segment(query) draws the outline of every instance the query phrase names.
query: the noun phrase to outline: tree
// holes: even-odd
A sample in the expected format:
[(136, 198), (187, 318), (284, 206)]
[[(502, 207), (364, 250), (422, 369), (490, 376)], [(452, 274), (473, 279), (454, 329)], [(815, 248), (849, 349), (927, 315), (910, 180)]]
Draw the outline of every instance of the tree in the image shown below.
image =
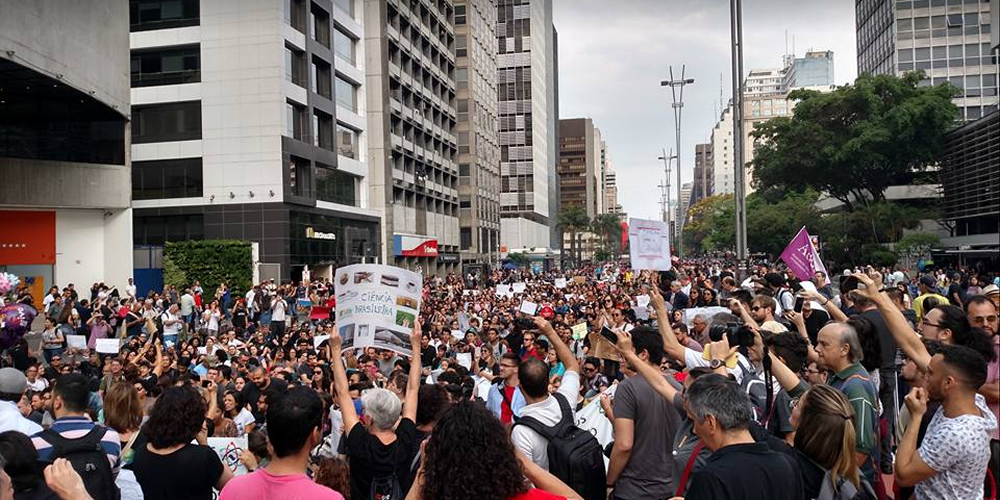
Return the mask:
[(919, 85), (925, 77), (922, 72), (910, 72), (901, 77), (889, 75), (860, 75), (853, 85), (842, 86), (829, 93), (806, 90), (793, 91), (789, 98), (799, 100), (792, 116), (774, 118), (758, 126), (751, 135), (755, 140), (755, 159), (751, 162), (754, 187), (761, 190), (802, 191), (809, 188), (826, 193), (844, 203), (850, 212), (858, 201), (884, 202), (888, 186), (908, 184), (926, 166), (936, 161), (942, 146), (944, 134), (953, 127), (958, 116), (958, 109), (950, 100), (959, 90), (946, 82), (932, 87)]
[[(729, 194), (722, 194), (708, 197), (698, 201), (688, 211), (688, 222), (683, 226), (682, 235), (685, 247), (695, 252), (716, 250), (715, 246), (720, 243), (724, 247), (728, 248), (725, 243), (713, 237), (715, 233), (725, 231), (725, 227), (719, 227), (724, 221), (726, 216), (734, 214), (733, 206), (734, 202), (733, 195)], [(735, 222), (729, 225), (730, 229), (735, 226)]]
[(508, 254), (507, 259), (510, 262), (514, 264), (519, 268), (526, 267), (530, 264), (530, 260), (528, 256), (523, 253), (516, 252)]
[(591, 222), (591, 231), (600, 236), (602, 249), (599, 253), (602, 257), (597, 257), (597, 260), (608, 260), (615, 259), (621, 254), (621, 221), (618, 215), (614, 214), (606, 213), (596, 215)]
[(575, 267), (579, 267), (580, 263), (580, 243), (578, 238), (580, 232), (586, 230), (590, 225), (590, 220), (584, 208), (578, 205), (574, 205), (563, 209), (557, 216), (557, 226), (562, 232), (570, 234), (570, 239), (574, 257)]
[(921, 258), (929, 255), (931, 250), (940, 244), (940, 238), (934, 234), (918, 232), (920, 233), (911, 233), (904, 236), (895, 244), (894, 248), (900, 257), (905, 260), (906, 268), (914, 267), (916, 261)]

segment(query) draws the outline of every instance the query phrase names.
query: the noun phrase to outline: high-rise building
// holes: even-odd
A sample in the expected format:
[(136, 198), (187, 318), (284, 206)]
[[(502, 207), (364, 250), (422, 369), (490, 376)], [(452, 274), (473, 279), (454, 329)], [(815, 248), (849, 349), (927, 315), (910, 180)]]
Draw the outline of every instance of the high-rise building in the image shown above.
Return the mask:
[(733, 154), (733, 138), (734, 130), (732, 101), (729, 101), (712, 131), (711, 137), (713, 186), (713, 194), (734, 194), (734, 180), (735, 176)]
[(693, 190), (693, 182), (683, 182), (681, 190), (681, 198), (680, 203), (677, 204), (675, 208), (675, 220), (680, 221), (686, 219), (687, 212), (690, 206), (692, 190)]
[(690, 204), (693, 205), (705, 198), (713, 195), (713, 183), (714, 179), (713, 164), (713, 148), (711, 143), (695, 144), (695, 162), (693, 184)]
[(459, 139), (458, 167), (459, 171), (459, 199), (460, 251), (464, 267), (483, 267), (499, 261), (500, 227), (499, 178), (500, 156), (497, 114), (497, 73), (496, 32), (497, 0), (457, 0), (454, 5), (457, 99), (457, 132)]
[(615, 214), (619, 213), (623, 210), (618, 202), (618, 192), (616, 179), (616, 175), (606, 142), (602, 141), (601, 146), (602, 179), (603, 207), (603, 212)]
[(0, 205), (4, 231), (0, 232), (0, 270), (19, 276), (39, 305), (50, 286), (74, 283), (81, 292), (97, 281), (122, 288), (132, 273), (132, 220), (127, 120), (130, 99), (128, 77), (128, 11), (124, 2), (83, 0), (70, 2), (3, 2), (0, 6)]
[(367, 191), (368, 166), (364, 154), (368, 140), (365, 121), (364, 54), (360, 0), (339, 0), (333, 3), (311, 0), (131, 0), (131, 39), (133, 200), (137, 254), (168, 241), (226, 238), (247, 240), (258, 243), (263, 277), (298, 278), (307, 265), (318, 275), (328, 274), (336, 266), (376, 259), (380, 252), (379, 213), (369, 207)]
[(858, 73), (899, 74), (913, 70), (924, 70), (926, 77), (922, 84), (931, 85), (948, 82), (963, 90), (953, 101), (960, 110), (962, 120), (973, 120), (998, 109), (998, 56), (990, 51), (993, 45), (991, 34), (996, 31), (996, 19), (990, 12), (992, 2), (988, 0), (924, 0), (906, 1), (884, 0), (855, 0), (856, 11)]
[(825, 86), (834, 85), (834, 64), (832, 51), (807, 51), (803, 57), (799, 58), (795, 58), (791, 70), (792, 74), (791, 79), (791, 87), (802, 87)]
[(951, 222), (954, 228), (950, 237), (941, 239), (943, 247), (961, 251), (966, 259), (983, 257), (995, 259), (1000, 245), (1000, 206), (996, 196), (1000, 189), (1000, 179), (997, 175), (997, 160), (1000, 156), (1000, 112), (994, 112), (982, 118), (972, 121), (948, 133), (944, 140), (941, 176), (943, 219)]
[(457, 270), (460, 259), (457, 152), (470, 148), (470, 134), (457, 136), (455, 42), (452, 0), (364, 0), (364, 23), (366, 55), (367, 121), (371, 142), (368, 153), (372, 205), (381, 209), (383, 216), (383, 253), (387, 263), (436, 274)]
[(510, 248), (550, 248), (558, 243), (559, 235), (554, 222), (559, 209), (558, 180), (556, 170), (558, 137), (557, 132), (558, 120), (556, 66), (556, 35), (553, 27), (551, 0), (499, 0), (497, 22), (498, 84), (501, 160), (501, 244)]
[(601, 213), (604, 201), (601, 170), (601, 148), (600, 131), (590, 118), (577, 118), (573, 119), (561, 119), (559, 125), (559, 161), (558, 166), (560, 197), (560, 211), (576, 206), (583, 208), (590, 219)]

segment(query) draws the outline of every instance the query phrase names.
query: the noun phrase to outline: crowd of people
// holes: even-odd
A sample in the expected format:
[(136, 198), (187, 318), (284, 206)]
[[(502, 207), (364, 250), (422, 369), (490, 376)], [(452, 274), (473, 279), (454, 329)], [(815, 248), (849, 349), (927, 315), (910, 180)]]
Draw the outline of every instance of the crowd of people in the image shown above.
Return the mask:
[[(743, 271), (722, 258), (678, 261), (670, 271), (640, 271), (609, 264), (562, 272), (495, 271), (479, 276), (425, 277), (419, 317), (411, 335), (412, 357), (374, 348), (344, 349), (335, 321), (334, 285), (327, 280), (258, 284), (249, 290), (205, 289), (198, 283), (139, 295), (131, 280), (121, 289), (96, 282), (89, 291), (53, 287), (38, 305), (40, 343), (35, 350), (25, 338), (3, 353), (0, 386), (0, 499), (352, 499), (497, 500), (560, 499), (978, 499), (989, 493), (1000, 458), (997, 424), (1000, 413), (1000, 277), (980, 270), (946, 270), (923, 273), (867, 267), (801, 281), (781, 266), (762, 264)], [(210, 437), (247, 438), (236, 469), (207, 444)], [(611, 437), (602, 441), (577, 416), (594, 404)], [(99, 339), (120, 339), (118, 353), (97, 352)], [(15, 293), (10, 300), (33, 302), (29, 293)]]

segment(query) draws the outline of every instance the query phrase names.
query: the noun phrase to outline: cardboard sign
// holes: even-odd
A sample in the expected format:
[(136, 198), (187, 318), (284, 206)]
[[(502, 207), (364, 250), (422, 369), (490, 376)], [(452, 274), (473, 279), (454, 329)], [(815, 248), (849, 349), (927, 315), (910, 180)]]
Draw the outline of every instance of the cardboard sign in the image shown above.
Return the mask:
[(586, 282), (586, 277), (580, 276), (574, 276), (573, 281), (577, 284), (585, 284)]
[(560, 289), (566, 288), (567, 284), (567, 280), (564, 278), (559, 278), (554, 280), (554, 284), (555, 288)]
[(530, 316), (534, 316), (537, 312), (538, 306), (537, 304), (527, 301), (522, 301), (521, 306), (520, 304), (519, 312), (526, 314)]
[(97, 353), (108, 354), (115, 354), (119, 352), (120, 346), (119, 339), (115, 338), (108, 339), (97, 339), (95, 345)]
[(87, 349), (87, 344), (86, 337), (83, 335), (65, 335), (67, 343), (67, 348)]

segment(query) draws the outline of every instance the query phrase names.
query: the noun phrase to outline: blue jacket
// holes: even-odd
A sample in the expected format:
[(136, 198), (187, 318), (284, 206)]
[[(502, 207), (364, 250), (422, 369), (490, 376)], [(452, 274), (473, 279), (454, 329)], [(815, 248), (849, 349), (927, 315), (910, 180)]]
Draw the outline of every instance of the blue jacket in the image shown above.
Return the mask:
[[(489, 390), (486, 406), (497, 418), (501, 418), (501, 406), (503, 401), (503, 397), (500, 391), (501, 386), (507, 386), (501, 382), (500, 384), (492, 384)], [(527, 404), (519, 388), (516, 387), (510, 402), (512, 412), (515, 416), (520, 417), (522, 409)]]

